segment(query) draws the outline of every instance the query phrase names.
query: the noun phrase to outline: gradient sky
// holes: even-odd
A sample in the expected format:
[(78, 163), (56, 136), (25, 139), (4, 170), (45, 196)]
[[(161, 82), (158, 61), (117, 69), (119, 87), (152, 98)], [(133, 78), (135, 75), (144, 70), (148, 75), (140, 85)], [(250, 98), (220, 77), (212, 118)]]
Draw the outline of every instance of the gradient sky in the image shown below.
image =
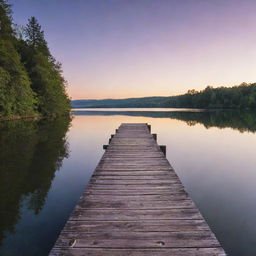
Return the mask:
[(189, 89), (202, 89), (208, 85), (217, 86), (230, 86), (239, 84), (243, 82), (256, 82), (256, 0), (71, 0), (9, 0), (13, 4), (14, 22), (21, 24), (25, 24), (30, 16), (36, 16), (42, 26), (52, 54), (63, 64), (64, 75), (69, 84), (68, 91), (72, 99), (105, 98), (121, 98), (159, 95), (166, 96), (173, 95), (185, 92)]

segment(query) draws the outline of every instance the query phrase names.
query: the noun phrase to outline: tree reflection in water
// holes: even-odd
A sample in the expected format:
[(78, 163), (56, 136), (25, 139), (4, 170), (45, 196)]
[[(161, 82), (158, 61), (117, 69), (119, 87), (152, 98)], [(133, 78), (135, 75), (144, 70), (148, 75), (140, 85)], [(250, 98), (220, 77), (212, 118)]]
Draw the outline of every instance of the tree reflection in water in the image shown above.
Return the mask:
[(70, 117), (62, 117), (55, 119), (48, 119), (33, 121), (13, 121), (0, 123), (0, 244), (8, 232), (15, 233), (15, 226), (21, 216), (21, 209), (25, 197), (27, 203), (26, 207), (32, 211), (36, 215), (39, 213), (44, 205), (46, 198), (56, 171), (61, 167), (63, 159), (68, 157), (69, 153), (66, 135), (71, 121)]
[(114, 110), (89, 110), (77, 109), (73, 111), (73, 114), (78, 115), (100, 115), (98, 116), (106, 115), (104, 116), (114, 115), (135, 116), (142, 117), (165, 118), (169, 118), (184, 121), (190, 126), (198, 124), (203, 124), (207, 128), (215, 127), (220, 128), (230, 128), (244, 132), (246, 131), (256, 133), (256, 110), (220, 110), (212, 111), (187, 109), (183, 111), (178, 111), (174, 109), (169, 111), (166, 109), (162, 111), (160, 110), (156, 110), (152, 111), (149, 107), (147, 110), (140, 111), (139, 109), (133, 110), (127, 110), (123, 109), (122, 111)]

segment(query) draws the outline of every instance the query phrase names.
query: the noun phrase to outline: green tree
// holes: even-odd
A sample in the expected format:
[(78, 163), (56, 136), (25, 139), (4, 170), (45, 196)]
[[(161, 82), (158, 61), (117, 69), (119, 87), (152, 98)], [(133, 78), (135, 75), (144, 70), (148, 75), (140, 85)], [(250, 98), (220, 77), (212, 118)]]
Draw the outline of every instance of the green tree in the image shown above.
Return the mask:
[(21, 116), (34, 114), (34, 110), (36, 101), (34, 94), (30, 87), (30, 81), (28, 76), (20, 60), (20, 57), (15, 47), (16, 39), (14, 36), (14, 32), (12, 28), (12, 22), (10, 5), (4, 0), (0, 0), (0, 23), (1, 25), (0, 30), (1, 34), (0, 43), (0, 116), (6, 116), (19, 115)]
[(44, 36), (44, 32), (35, 17), (31, 17), (28, 21), (28, 23), (25, 29), (25, 31), (26, 41), (29, 46), (31, 46), (34, 51), (39, 51), (45, 55), (46, 56), (50, 56), (50, 53), (48, 48), (47, 43)]
[(70, 110), (70, 101), (66, 92), (66, 84), (62, 74), (61, 66), (53, 57), (50, 52), (44, 36), (44, 32), (35, 17), (30, 18), (25, 28), (16, 25), (16, 27), (12, 24), (11, 7), (6, 0), (0, 0), (0, 117), (17, 115), (21, 116), (34, 115), (37, 111), (44, 115), (60, 115)]
[(44, 115), (60, 115), (69, 111), (70, 109), (70, 101), (67, 95), (66, 90), (66, 86), (65, 81), (62, 75), (61, 66), (54, 58), (51, 54), (48, 47), (47, 43), (44, 37), (44, 33), (35, 17), (29, 18), (29, 20), (27, 25), (25, 29), (26, 43), (22, 42), (21, 52), (22, 58), (25, 64), (31, 80), (32, 82), (32, 89), (37, 95), (39, 101), (38, 104), (38, 111)]
[(0, 0), (0, 31), (1, 39), (13, 39), (12, 19), (11, 15), (12, 13), (11, 9), (11, 5), (5, 0)]

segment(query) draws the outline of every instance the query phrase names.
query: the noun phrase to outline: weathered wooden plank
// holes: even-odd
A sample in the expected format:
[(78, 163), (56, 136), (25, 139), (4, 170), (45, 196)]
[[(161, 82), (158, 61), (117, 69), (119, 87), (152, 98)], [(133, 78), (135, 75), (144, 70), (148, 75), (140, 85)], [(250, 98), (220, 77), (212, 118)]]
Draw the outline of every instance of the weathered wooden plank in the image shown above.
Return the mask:
[(61, 240), (60, 238), (54, 247), (69, 247), (71, 241), (76, 241), (74, 248), (79, 248), (83, 247), (90, 248), (112, 248), (114, 243), (116, 248), (160, 248), (158, 247), (167, 248), (171, 248), (208, 247), (215, 247), (220, 245), (211, 231), (196, 231), (164, 232), (117, 232), (113, 231), (111, 232), (99, 232), (95, 233), (79, 232), (62, 232)]
[(125, 166), (145, 166), (155, 166), (159, 167), (162, 166), (166, 166), (167, 162), (166, 161), (158, 160), (158, 158), (155, 158), (155, 162), (153, 159), (149, 161), (145, 160), (139, 160), (133, 159), (131, 164), (131, 160), (117, 159), (119, 160), (110, 160), (106, 161), (104, 160), (99, 163), (99, 166), (103, 165), (106, 166), (112, 166), (121, 165), (122, 167)]
[(107, 199), (103, 201), (101, 200), (88, 200), (88, 199), (81, 202), (80, 202), (76, 209), (97, 209), (101, 208), (106, 209), (156, 209), (164, 209), (183, 208), (181, 209), (188, 208), (193, 208), (195, 207), (194, 203), (190, 200), (187, 199), (183, 200), (171, 200), (159, 201), (155, 201), (127, 200), (115, 200)]
[(126, 169), (123, 168), (123, 169), (119, 167), (115, 168), (101, 168), (98, 166), (95, 171), (95, 173), (98, 172), (115, 172), (120, 174), (120, 175), (124, 174), (128, 172), (134, 172), (134, 174), (139, 174), (139, 172), (142, 174), (147, 175), (148, 172), (149, 176), (151, 173), (155, 174), (159, 173), (160, 175), (163, 173), (168, 174), (173, 172), (173, 169), (169, 168), (154, 168), (144, 167), (142, 168)]
[[(153, 195), (174, 195), (179, 194), (179, 193), (184, 191), (185, 190), (182, 187), (178, 188), (169, 189), (141, 190), (129, 190), (121, 189), (123, 190), (115, 189), (90, 189), (88, 188), (83, 194), (84, 196), (88, 194), (95, 195), (109, 195), (130, 196), (128, 195), (133, 196)], [(174, 200), (175, 199), (176, 201), (176, 198), (172, 199)], [(132, 199), (135, 200), (136, 198)]]
[(110, 189), (112, 190), (117, 189), (121, 189), (140, 190), (157, 189), (168, 189), (171, 187), (181, 188), (182, 186), (182, 185), (177, 183), (175, 184), (169, 185), (163, 184), (165, 185), (157, 185), (153, 184), (149, 185), (145, 184), (135, 185), (134, 184), (118, 185), (108, 184), (110, 185), (102, 184), (88, 184), (88, 186), (86, 187), (93, 189), (91, 188), (98, 189), (105, 189), (103, 190)]
[(176, 178), (165, 180), (160, 180), (148, 179), (144, 180), (140, 179), (141, 180), (132, 179), (128, 179), (124, 180), (120, 179), (98, 179), (93, 178), (92, 180), (91, 178), (91, 184), (95, 184), (112, 185), (165, 185), (180, 184), (180, 182), (178, 178)]
[(97, 171), (117, 171), (121, 173), (121, 172), (134, 171), (151, 171), (149, 172), (156, 171), (172, 171), (174, 170), (170, 167), (169, 167), (161, 166), (163, 167), (155, 166), (137, 166), (135, 167), (131, 165), (129, 166), (123, 166), (119, 165), (115, 166), (113, 165), (111, 166), (107, 166), (105, 167), (101, 166), (97, 166)]
[(117, 200), (133, 200), (146, 201), (146, 200), (150, 201), (154, 201), (178, 199), (181, 200), (190, 198), (188, 196), (188, 195), (182, 192), (176, 192), (178, 193), (160, 195), (156, 194), (150, 195), (151, 194), (147, 194), (143, 195), (144, 194), (138, 195), (119, 195), (109, 194), (101, 195), (89, 194), (85, 194), (83, 199), (86, 200), (103, 200), (101, 201), (110, 200), (114, 201)]
[(141, 185), (138, 187), (133, 186), (135, 185), (115, 185), (95, 184), (88, 184), (87, 189), (85, 192), (86, 193), (88, 192), (92, 194), (95, 192), (98, 193), (101, 189), (101, 191), (105, 191), (107, 195), (108, 193), (106, 192), (116, 193), (120, 192), (120, 196), (122, 194), (128, 195), (133, 193), (142, 195), (145, 194), (149, 194), (148, 192), (155, 194), (159, 194), (160, 192), (160, 195), (167, 194), (177, 194), (181, 192), (182, 192), (186, 193), (183, 186), (180, 184), (171, 184), (173, 185), (169, 186), (147, 185)]
[[(175, 248), (169, 249), (154, 249), (156, 250), (148, 249), (115, 249), (111, 248), (111, 249), (104, 248), (104, 256), (226, 256), (222, 248), (183, 248), (173, 249)], [(103, 250), (100, 248), (86, 248), (86, 251), (82, 248), (75, 248), (67, 249), (65, 248), (61, 249), (57, 248), (52, 250), (51, 256), (102, 256)]]
[(165, 232), (173, 232), (178, 230), (181, 231), (193, 231), (206, 230), (210, 231), (208, 226), (204, 220), (159, 220), (155, 221), (156, 220), (131, 221), (74, 221), (69, 220), (65, 227), (65, 232), (71, 231), (72, 232), (92, 232), (92, 233), (105, 231), (104, 232), (116, 231), (129, 232), (156, 232), (160, 231)]
[(167, 220), (172, 219), (197, 219), (195, 220), (202, 219), (201, 215), (196, 208), (191, 209), (157, 209), (143, 210), (145, 209), (139, 210), (129, 210), (125, 209), (121, 210), (117, 209), (113, 210), (114, 209), (101, 209), (103, 210), (95, 209), (84, 209), (86, 210), (75, 209), (73, 213), (70, 218), (70, 220), (146, 220), (163, 219)]
[(153, 166), (147, 165), (149, 166), (144, 165), (136, 166), (136, 167), (133, 165), (112, 165), (108, 165), (104, 166), (100, 165), (96, 167), (98, 171), (117, 171), (121, 173), (122, 172), (135, 171), (133, 172), (139, 171), (143, 172), (141, 171), (147, 172), (145, 171), (156, 172), (160, 172), (158, 173), (165, 172), (173, 172), (173, 169), (169, 167), (163, 166)]
[(169, 176), (171, 177), (172, 175), (176, 177), (178, 176), (174, 173), (175, 172), (169, 170), (165, 171), (144, 171), (130, 170), (126, 171), (112, 170), (96, 169), (93, 175), (91, 176), (98, 176), (102, 177), (106, 175), (119, 176), (154, 176), (156, 177)]
[(173, 174), (169, 174), (159, 175), (158, 176), (154, 175), (133, 175), (131, 172), (129, 175), (125, 174), (121, 175), (119, 173), (117, 174), (111, 174), (104, 173), (104, 175), (101, 174), (103, 173), (98, 173), (96, 172), (93, 176), (92, 174), (92, 179), (103, 180), (155, 180), (160, 181), (164, 179), (165, 181), (169, 179), (176, 179), (178, 178), (177, 175)]
[(187, 256), (224, 256), (225, 254), (218, 241), (194, 204), (187, 194), (177, 175), (164, 155), (150, 131), (150, 127), (146, 124), (122, 124), (115, 135), (111, 135), (110, 144), (107, 148), (82, 196), (66, 224), (50, 254), (52, 256), (98, 256), (102, 255), (109, 256)]
[(120, 152), (119, 150), (109, 149), (105, 154), (105, 158), (108, 159), (117, 159), (121, 158), (126, 159), (130, 159), (131, 157), (135, 159), (141, 159), (139, 158), (145, 159), (145, 160), (149, 158), (152, 159), (156, 158), (160, 158), (162, 157), (162, 153), (160, 152), (144, 152), (141, 156), (133, 152)]

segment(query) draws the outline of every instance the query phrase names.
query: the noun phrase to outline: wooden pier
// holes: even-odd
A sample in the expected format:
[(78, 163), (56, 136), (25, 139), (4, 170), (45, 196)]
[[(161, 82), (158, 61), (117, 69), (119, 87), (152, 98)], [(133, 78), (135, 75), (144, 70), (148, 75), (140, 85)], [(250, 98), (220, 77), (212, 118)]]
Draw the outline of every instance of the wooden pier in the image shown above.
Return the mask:
[(155, 135), (150, 134), (150, 127), (146, 124), (122, 124), (110, 140), (110, 144), (105, 147), (106, 151), (95, 170), (88, 185), (51, 251), (49, 256), (187, 256), (222, 256), (226, 255), (216, 238), (194, 204), (185, 191), (178, 177), (166, 158), (163, 152), (166, 148), (158, 146)]

